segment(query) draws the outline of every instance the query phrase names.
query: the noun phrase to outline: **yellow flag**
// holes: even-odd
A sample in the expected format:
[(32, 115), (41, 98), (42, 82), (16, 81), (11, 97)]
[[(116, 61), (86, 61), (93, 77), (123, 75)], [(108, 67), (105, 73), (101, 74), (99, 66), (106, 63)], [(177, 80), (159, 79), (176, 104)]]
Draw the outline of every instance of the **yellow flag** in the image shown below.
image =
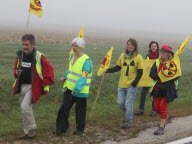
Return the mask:
[(84, 27), (83, 25), (79, 33), (78, 37), (84, 39)]
[(178, 55), (174, 55), (173, 59), (168, 61), (164, 67), (159, 71), (158, 75), (161, 81), (161, 82), (165, 82), (173, 79), (177, 77), (182, 75), (180, 64), (180, 60)]
[(185, 49), (188, 43), (190, 38), (192, 35), (191, 33), (184, 41), (183, 43), (182, 41), (182, 43), (175, 53), (175, 55), (177, 55), (183, 53), (183, 52)]
[(175, 53), (173, 59), (169, 60), (163, 68), (162, 68), (158, 74), (158, 75), (162, 82), (165, 82), (173, 79), (177, 77), (182, 75), (181, 67), (180, 65), (180, 61), (179, 54), (183, 53), (188, 43), (190, 38), (192, 35), (191, 33), (182, 43)]
[(42, 17), (42, 12), (43, 14), (42, 7), (40, 0), (30, 0), (30, 4), (29, 11), (30, 12), (34, 14), (39, 17)]
[(101, 65), (97, 73), (98, 76), (102, 75), (104, 71), (110, 67), (111, 60), (113, 51), (113, 47), (111, 47), (111, 48), (107, 53), (101, 64)]

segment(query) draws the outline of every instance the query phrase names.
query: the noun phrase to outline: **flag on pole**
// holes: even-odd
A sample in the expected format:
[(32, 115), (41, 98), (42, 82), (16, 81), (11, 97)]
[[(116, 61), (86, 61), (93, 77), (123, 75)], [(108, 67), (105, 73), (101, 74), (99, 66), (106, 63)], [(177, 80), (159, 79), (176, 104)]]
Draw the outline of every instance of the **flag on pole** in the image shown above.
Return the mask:
[(177, 55), (183, 53), (183, 52), (185, 49), (188, 43), (190, 38), (191, 38), (192, 34), (190, 34), (182, 43), (175, 53)]
[(162, 82), (165, 82), (173, 79), (177, 77), (182, 75), (181, 67), (180, 65), (180, 61), (179, 54), (183, 53), (188, 43), (190, 38), (192, 35), (191, 33), (182, 43), (175, 53), (173, 59), (169, 60), (166, 64), (161, 70), (158, 74), (158, 75)]
[(84, 39), (84, 27), (83, 25), (79, 33), (78, 37)]
[(30, 3), (29, 12), (34, 14), (39, 17), (42, 17), (43, 9), (42, 11), (42, 6), (40, 0), (30, 0)]
[(101, 65), (97, 73), (98, 76), (102, 75), (104, 71), (110, 67), (111, 60), (113, 51), (113, 47), (111, 47), (111, 48), (107, 53), (101, 64)]

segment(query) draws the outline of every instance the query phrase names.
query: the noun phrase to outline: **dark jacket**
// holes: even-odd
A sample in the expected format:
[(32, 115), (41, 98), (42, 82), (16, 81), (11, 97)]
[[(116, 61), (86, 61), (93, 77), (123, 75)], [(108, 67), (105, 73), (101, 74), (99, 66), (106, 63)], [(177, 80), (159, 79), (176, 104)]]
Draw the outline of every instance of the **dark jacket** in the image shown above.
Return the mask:
[[(158, 82), (155, 84), (158, 84), (162, 86), (160, 87), (164, 87), (166, 92), (165, 97), (167, 98), (167, 102), (169, 103), (173, 101), (174, 101), (174, 99), (178, 97), (177, 91), (175, 85), (174, 81), (179, 79), (179, 77), (176, 78), (169, 81), (167, 81), (163, 83)], [(149, 76), (155, 81), (161, 80), (160, 79), (158, 75), (157, 69), (156, 62), (155, 62), (152, 67), (150, 71), (150, 75)], [(154, 88), (152, 92), (151, 91), (151, 96), (157, 97), (156, 96), (161, 92), (160, 88), (157, 92), (155, 92)]]

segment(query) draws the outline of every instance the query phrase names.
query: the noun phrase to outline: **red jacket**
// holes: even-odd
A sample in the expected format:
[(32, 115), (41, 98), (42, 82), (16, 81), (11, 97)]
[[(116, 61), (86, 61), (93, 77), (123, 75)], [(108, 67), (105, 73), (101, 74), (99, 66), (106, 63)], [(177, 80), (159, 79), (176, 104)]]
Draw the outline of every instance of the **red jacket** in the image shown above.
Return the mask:
[[(51, 85), (54, 84), (54, 70), (52, 66), (46, 59), (42, 54), (41, 58), (41, 62), (42, 70), (43, 79), (42, 81), (38, 74), (36, 68), (34, 64), (32, 67), (33, 74), (32, 77), (32, 103), (36, 103), (38, 99), (39, 99), (41, 95), (46, 95), (47, 93), (47, 92), (43, 90), (43, 87), (47, 85)], [(14, 95), (18, 93), (20, 93), (20, 88), (21, 84), (19, 83), (19, 79), (17, 75), (16, 74), (17, 65), (18, 61), (18, 57), (17, 57), (15, 62), (14, 71), (14, 75), (17, 80), (17, 84), (13, 88), (12, 94)]]

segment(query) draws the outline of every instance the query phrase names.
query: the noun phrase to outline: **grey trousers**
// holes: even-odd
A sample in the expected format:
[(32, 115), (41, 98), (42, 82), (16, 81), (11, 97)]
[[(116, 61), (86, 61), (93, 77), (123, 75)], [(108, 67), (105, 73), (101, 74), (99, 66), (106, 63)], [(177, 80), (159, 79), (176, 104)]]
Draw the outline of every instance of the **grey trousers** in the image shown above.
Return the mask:
[(21, 107), (21, 111), (23, 116), (23, 123), (24, 133), (27, 134), (28, 134), (30, 130), (32, 130), (36, 129), (36, 124), (33, 112), (32, 105), (32, 93), (31, 86), (32, 88), (31, 84), (22, 84), (21, 87), (20, 97), (19, 99)]

